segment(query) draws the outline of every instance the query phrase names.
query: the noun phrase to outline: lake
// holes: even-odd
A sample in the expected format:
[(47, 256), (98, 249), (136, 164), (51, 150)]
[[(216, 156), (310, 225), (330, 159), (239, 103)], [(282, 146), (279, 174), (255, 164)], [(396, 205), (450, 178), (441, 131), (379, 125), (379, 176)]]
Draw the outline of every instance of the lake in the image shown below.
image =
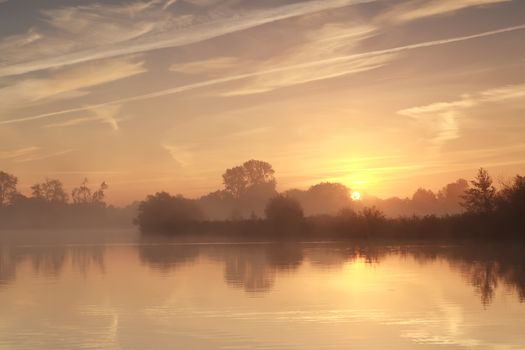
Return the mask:
[(264, 243), (193, 242), (141, 237), (133, 230), (107, 231), (32, 231), (0, 232), (0, 350), (35, 349), (378, 349), (525, 349), (525, 261), (523, 246), (514, 244), (399, 244), (371, 242)]

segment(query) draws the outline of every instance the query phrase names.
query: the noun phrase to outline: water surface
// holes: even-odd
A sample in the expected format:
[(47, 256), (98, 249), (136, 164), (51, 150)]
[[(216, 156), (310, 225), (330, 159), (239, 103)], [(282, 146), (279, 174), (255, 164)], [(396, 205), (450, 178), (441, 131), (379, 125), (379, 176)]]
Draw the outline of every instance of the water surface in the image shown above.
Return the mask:
[(525, 259), (520, 245), (396, 244), (362, 243), (193, 243), (141, 238), (132, 232), (123, 231), (28, 232), (0, 232), (0, 314), (0, 349), (227, 349), (460, 349), (525, 349), (525, 302)]

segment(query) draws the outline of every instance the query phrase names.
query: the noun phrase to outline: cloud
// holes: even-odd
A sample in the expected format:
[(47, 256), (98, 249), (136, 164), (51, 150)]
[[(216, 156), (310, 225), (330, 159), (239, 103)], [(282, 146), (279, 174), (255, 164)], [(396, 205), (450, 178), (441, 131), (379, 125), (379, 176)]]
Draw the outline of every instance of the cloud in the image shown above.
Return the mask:
[(169, 8), (169, 7), (177, 2), (177, 0), (169, 0), (164, 4), (163, 9), (165, 9)]
[(331, 9), (343, 7), (376, 0), (312, 0), (275, 7), (244, 10), (240, 12), (230, 11), (202, 11), (190, 14), (178, 14), (164, 9), (165, 2), (155, 1), (116, 5), (112, 4), (97, 4), (86, 6), (65, 7), (44, 12), (46, 20), (44, 28), (32, 29), (25, 33), (3, 39), (0, 43), (2, 54), (0, 61), (0, 77), (27, 73), (34, 71), (106, 58), (172, 47), (182, 46), (285, 19)]
[(226, 69), (230, 69), (235, 67), (242, 63), (239, 59), (232, 57), (218, 57), (205, 60), (195, 61), (184, 63), (175, 64), (171, 65), (169, 69), (170, 71), (188, 74), (196, 74), (223, 72)]
[(511, 99), (525, 98), (525, 83), (520, 85), (509, 85), (493, 89), (487, 90), (481, 93), (478, 99), (484, 102), (499, 102)]
[(516, 85), (509, 85), (479, 92), (475, 94), (464, 94), (459, 100), (444, 102), (438, 102), (426, 105), (408, 108), (398, 111), (397, 114), (412, 118), (417, 121), (427, 125), (434, 130), (435, 135), (432, 141), (436, 147), (441, 146), (445, 141), (455, 139), (459, 137), (459, 121), (466, 110), (472, 108), (489, 103), (498, 103), (507, 102), (508, 100), (525, 98), (525, 84), (520, 84)]
[(432, 0), (428, 1), (409, 1), (396, 6), (390, 11), (379, 17), (383, 19), (395, 22), (402, 23), (427, 17), (445, 14), (472, 7), (508, 2), (511, 0)]
[(17, 163), (29, 162), (30, 161), (45, 159), (60, 156), (69, 153), (73, 151), (73, 149), (64, 150), (56, 152), (48, 153), (44, 153), (40, 152), (41, 148), (35, 146), (31, 146), (18, 149), (7, 151), (0, 151), (0, 159), (5, 160), (10, 160)]
[(0, 88), (0, 99), (4, 101), (0, 108), (0, 112), (12, 109), (21, 105), (27, 106), (27, 104), (34, 103), (50, 98), (59, 99), (82, 96), (88, 93), (85, 89), (95, 86), (122, 79), (145, 72), (144, 62), (129, 59), (111, 59), (99, 62), (93, 62), (73, 67), (71, 67), (55, 72), (47, 78), (40, 78), (24, 79), (7, 86)]
[[(0, 121), (0, 125), (12, 124), (37, 120), (53, 117), (81, 111), (89, 110), (110, 105), (121, 104), (166, 96), (196, 89), (213, 86), (229, 82), (241, 80), (274, 73), (289, 72), (294, 70), (307, 68), (316, 69), (323, 65), (336, 64), (340, 62), (348, 62), (362, 58), (380, 56), (418, 49), (460, 42), (474, 39), (492, 36), (519, 30), (525, 29), (525, 24), (491, 31), (484, 32), (471, 35), (424, 42), (385, 49), (352, 54), (311, 61), (288, 66), (281, 66), (259, 71), (231, 75), (198, 82), (131, 97), (118, 99), (88, 106), (84, 106), (19, 118)], [(504, 94), (509, 95), (508, 90)]]
[(115, 116), (120, 112), (121, 106), (119, 105), (109, 105), (93, 109), (91, 112), (94, 114), (91, 116), (82, 117), (66, 120), (66, 121), (48, 124), (44, 127), (50, 128), (69, 127), (95, 122), (107, 124), (115, 131), (119, 131), (119, 119)]
[(426, 105), (413, 107), (404, 109), (397, 112), (398, 114), (416, 118), (420, 117), (426, 114), (430, 114), (446, 112), (453, 110), (465, 109), (477, 106), (484, 103), (504, 102), (511, 99), (519, 99), (525, 97), (525, 84), (518, 84), (516, 85), (508, 85), (479, 92), (475, 94), (464, 94), (459, 100), (444, 102), (438, 102)]
[(394, 58), (394, 55), (387, 54), (367, 57), (359, 57), (318, 66), (314, 69), (308, 66), (300, 67), (303, 63), (339, 57), (352, 51), (358, 44), (376, 33), (376, 28), (371, 26), (353, 26), (334, 24), (329, 24), (309, 34), (304, 44), (292, 48), (284, 54), (259, 64), (258, 70), (267, 72), (279, 67), (298, 67), (294, 70), (278, 71), (258, 76), (241, 88), (225, 93), (225, 96), (245, 95), (270, 91), (279, 88), (321, 80), (371, 70), (382, 66)]
[(407, 116), (417, 118), (424, 114), (428, 114), (445, 112), (454, 109), (473, 107), (477, 102), (471, 99), (467, 96), (459, 100), (448, 102), (438, 102), (426, 105), (413, 107), (401, 110), (396, 113)]
[[(0, 48), (2, 52), (0, 59), (0, 77), (28, 73), (36, 70), (59, 67), (70, 64), (86, 62), (97, 59), (108, 58), (117, 55), (92, 55), (90, 51), (110, 48), (119, 43), (136, 38), (151, 30), (153, 21), (148, 22), (139, 20), (132, 21), (134, 11), (128, 8), (119, 10), (123, 13), (119, 15), (113, 6), (92, 5), (91, 7), (69, 7), (45, 12), (46, 26), (34, 27), (23, 33), (0, 39)], [(126, 21), (119, 19), (124, 16), (129, 16), (130, 20)], [(159, 18), (156, 26), (163, 21)], [(79, 59), (72, 57), (75, 52)], [(81, 55), (85, 55), (83, 60)]]
[(169, 154), (174, 161), (181, 167), (185, 167), (189, 165), (191, 163), (192, 159), (192, 153), (186, 148), (188, 147), (182, 147), (174, 145), (167, 143), (163, 143), (162, 146)]
[(51, 153), (39, 154), (33, 155), (15, 160), (15, 162), (19, 163), (23, 163), (28, 162), (53, 158), (68, 154), (74, 151), (74, 149), (66, 149), (68, 150), (64, 150), (56, 152)]
[(378, 56), (361, 59), (350, 60), (329, 65), (320, 66), (316, 69), (302, 68), (297, 68), (287, 72), (281, 71), (264, 75), (258, 75), (256, 80), (246, 85), (240, 89), (226, 92), (222, 96), (238, 96), (255, 94), (267, 92), (277, 89), (326, 79), (339, 77), (345, 75), (354, 74), (372, 70), (382, 67), (393, 59), (395, 55), (380, 55)]
[(38, 151), (40, 147), (31, 146), (27, 147), (8, 151), (0, 151), (0, 159), (5, 160), (15, 159), (20, 157), (24, 157), (28, 155)]
[(271, 130), (270, 129), (269, 127), (255, 127), (257, 128), (252, 128), (246, 129), (231, 133), (230, 137), (252, 137), (261, 134), (266, 133)]

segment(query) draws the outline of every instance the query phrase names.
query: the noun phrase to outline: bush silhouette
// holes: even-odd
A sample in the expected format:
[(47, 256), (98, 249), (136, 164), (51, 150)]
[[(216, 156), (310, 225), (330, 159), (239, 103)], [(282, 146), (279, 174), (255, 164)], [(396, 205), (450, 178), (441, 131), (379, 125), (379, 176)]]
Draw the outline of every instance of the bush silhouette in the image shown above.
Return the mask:
[(285, 226), (294, 225), (299, 223), (304, 219), (304, 214), (300, 204), (297, 200), (280, 195), (269, 200), (265, 209), (265, 213), (268, 220), (279, 226)]
[(203, 221), (204, 215), (200, 207), (196, 201), (178, 196), (172, 196), (164, 191), (153, 195), (148, 196), (146, 200), (140, 203), (138, 210), (138, 215), (136, 221), (140, 228), (144, 232), (169, 231), (177, 232), (186, 229), (192, 222)]

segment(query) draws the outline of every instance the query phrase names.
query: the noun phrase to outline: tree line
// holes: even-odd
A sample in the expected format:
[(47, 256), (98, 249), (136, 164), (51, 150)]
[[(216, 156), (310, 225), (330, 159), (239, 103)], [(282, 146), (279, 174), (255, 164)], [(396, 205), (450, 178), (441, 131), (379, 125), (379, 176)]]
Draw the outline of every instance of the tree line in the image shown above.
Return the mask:
[(461, 179), (444, 187), (436, 196), (431, 191), (419, 189), (408, 203), (421, 206), (430, 203), (453, 203), (457, 210), (450, 214), (437, 213), (421, 215), (414, 214), (388, 218), (379, 206), (366, 206), (361, 202), (351, 201), (350, 190), (345, 185), (334, 183), (323, 183), (310, 187), (307, 191), (294, 189), (279, 194), (276, 189), (275, 171), (269, 163), (257, 160), (251, 160), (227, 170), (223, 175), (224, 188), (197, 199), (188, 199), (181, 195), (173, 196), (165, 192), (150, 195), (139, 205), (136, 223), (143, 232), (181, 232), (212, 231), (235, 232), (246, 231), (264, 233), (273, 232), (298, 233), (316, 236), (320, 232), (340, 237), (380, 235), (420, 237), (422, 231), (441, 236), (468, 235), (484, 231), (501, 229), (514, 234), (525, 228), (523, 216), (525, 212), (525, 178), (518, 174), (510, 184), (506, 184), (497, 192), (489, 173), (482, 167), (471, 182)]
[(31, 193), (28, 197), (18, 190), (18, 177), (0, 170), (0, 227), (9, 228), (21, 227), (28, 228), (69, 227), (94, 227), (121, 224), (126, 220), (131, 220), (124, 211), (107, 205), (105, 201), (105, 193), (109, 186), (104, 181), (96, 188), (91, 188), (86, 178), (80, 185), (74, 188), (68, 193), (60, 179), (47, 179), (30, 187)]
[[(20, 193), (17, 188), (18, 182), (18, 177), (0, 170), (0, 206), (4, 207), (11, 205), (16, 205), (19, 201), (28, 200), (60, 204), (67, 204), (70, 197), (66, 191), (62, 182), (58, 179), (52, 179), (46, 178), (43, 182), (34, 184), (30, 187), (31, 191), (31, 196), (27, 197)], [(101, 183), (98, 189), (94, 191), (89, 187), (88, 180), (84, 179), (80, 186), (74, 188), (71, 192), (71, 199), (73, 204), (82, 205), (98, 205), (105, 206), (104, 197), (108, 186), (105, 182)]]
[(17, 190), (18, 178), (5, 172), (0, 172), (0, 227), (113, 226), (129, 225), (133, 220), (143, 232), (221, 231), (228, 232), (250, 231), (259, 233), (284, 231), (291, 232), (335, 232), (339, 235), (368, 236), (374, 234), (416, 236), (422, 231), (443, 235), (463, 230), (467, 233), (478, 231), (501, 229), (514, 232), (525, 228), (523, 224), (525, 209), (525, 179), (518, 174), (509, 184), (503, 184), (498, 191), (493, 184), (493, 180), (485, 169), (480, 169), (472, 181), (460, 179), (445, 186), (437, 193), (421, 188), (417, 190), (411, 198), (398, 198), (380, 199), (365, 196), (362, 201), (353, 201), (350, 195), (352, 190), (342, 184), (325, 182), (314, 185), (305, 190), (293, 189), (278, 193), (274, 168), (267, 162), (253, 159), (226, 170), (222, 176), (224, 188), (194, 199), (162, 192), (147, 196), (142, 202), (122, 208), (115, 208), (105, 203), (105, 193), (109, 186), (104, 182), (93, 190), (86, 179), (68, 193), (59, 179), (47, 179), (31, 186), (31, 194), (27, 197)]

